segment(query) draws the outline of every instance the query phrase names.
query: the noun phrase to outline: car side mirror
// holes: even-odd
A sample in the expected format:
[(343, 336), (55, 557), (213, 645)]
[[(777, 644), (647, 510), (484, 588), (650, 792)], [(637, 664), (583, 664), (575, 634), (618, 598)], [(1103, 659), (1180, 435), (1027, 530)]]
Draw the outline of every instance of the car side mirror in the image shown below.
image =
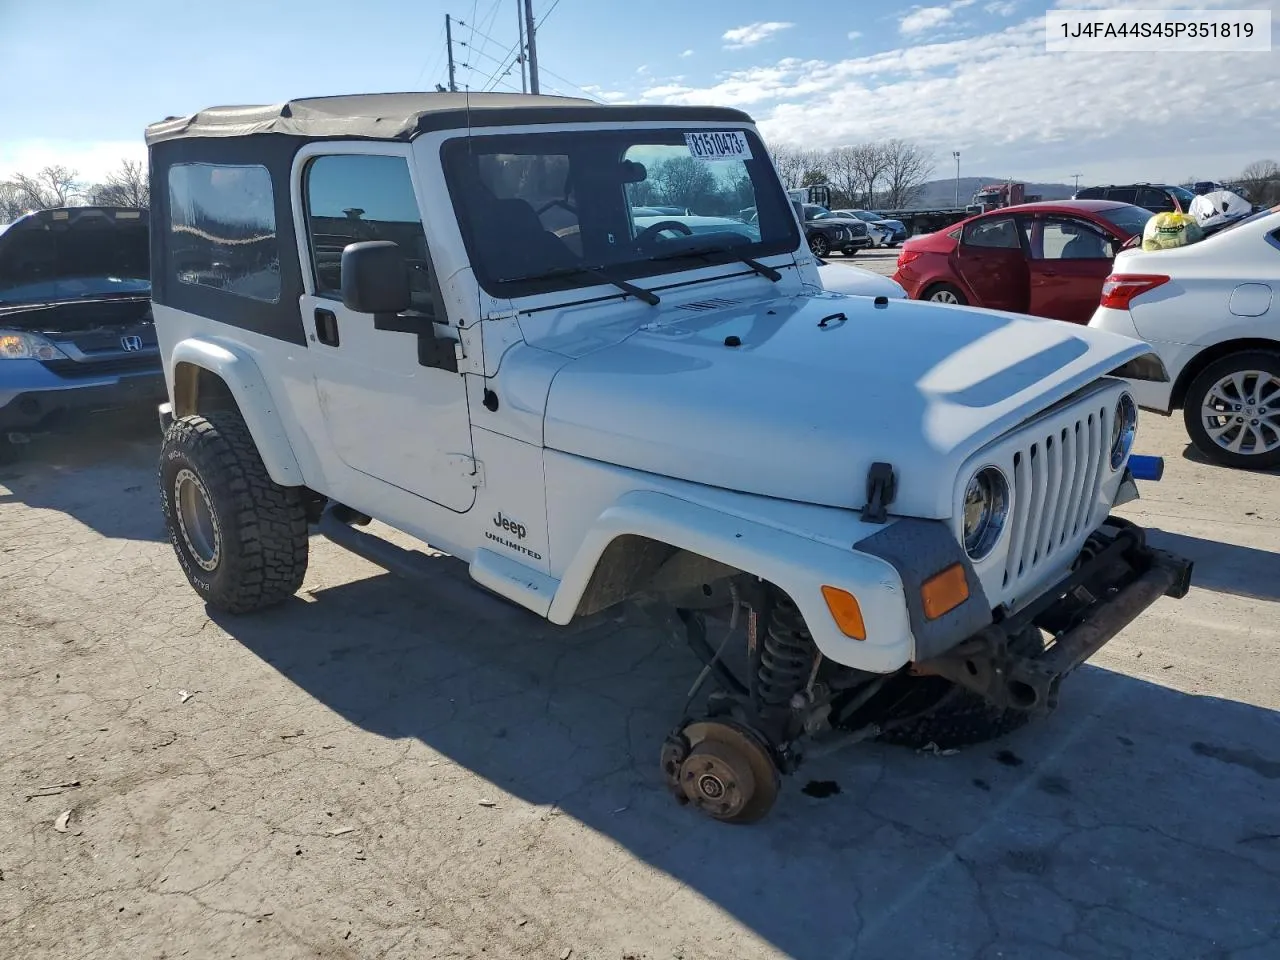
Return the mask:
[(398, 314), (409, 309), (411, 305), (409, 273), (406, 261), (398, 245), (390, 241), (364, 241), (347, 245), (341, 253), (340, 274), (341, 295), (344, 306), (353, 312), (378, 315), (383, 314)]

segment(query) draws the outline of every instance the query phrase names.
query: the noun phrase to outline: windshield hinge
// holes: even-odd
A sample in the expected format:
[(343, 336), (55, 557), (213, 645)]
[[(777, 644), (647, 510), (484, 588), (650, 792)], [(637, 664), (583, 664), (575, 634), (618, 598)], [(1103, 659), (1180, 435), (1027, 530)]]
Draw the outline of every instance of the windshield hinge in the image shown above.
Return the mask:
[(882, 524), (887, 521), (887, 508), (893, 501), (896, 495), (896, 478), (892, 464), (881, 462), (874, 462), (869, 469), (867, 477), (866, 502), (861, 514), (862, 522)]

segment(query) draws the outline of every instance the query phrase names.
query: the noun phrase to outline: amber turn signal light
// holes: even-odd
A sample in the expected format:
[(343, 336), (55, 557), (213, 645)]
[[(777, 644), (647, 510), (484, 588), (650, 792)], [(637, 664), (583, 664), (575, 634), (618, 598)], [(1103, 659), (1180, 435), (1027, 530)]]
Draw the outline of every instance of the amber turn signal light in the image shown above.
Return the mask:
[(866, 629), (859, 603), (853, 595), (841, 588), (825, 585), (821, 589), (829, 610), (838, 627), (846, 636), (859, 640), (866, 640)]
[(969, 589), (964, 568), (959, 562), (948, 567), (925, 582), (921, 588), (921, 596), (926, 617), (931, 620), (936, 619), (957, 607), (969, 598)]

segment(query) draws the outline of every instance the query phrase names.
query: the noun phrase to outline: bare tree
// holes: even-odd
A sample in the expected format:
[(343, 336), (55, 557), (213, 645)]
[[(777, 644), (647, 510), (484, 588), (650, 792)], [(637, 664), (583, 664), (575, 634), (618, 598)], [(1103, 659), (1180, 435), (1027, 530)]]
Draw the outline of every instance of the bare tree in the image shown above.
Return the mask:
[(15, 188), (24, 209), (37, 210), (66, 206), (83, 195), (83, 186), (76, 178), (76, 171), (60, 165), (48, 165), (33, 175), (20, 173), (15, 175), (9, 183)]
[(23, 203), (17, 187), (13, 183), (0, 182), (0, 224), (7, 224), (24, 215), (29, 210)]
[(1250, 201), (1259, 204), (1273, 203), (1280, 194), (1280, 165), (1272, 160), (1258, 160), (1246, 166), (1236, 179), (1239, 184), (1246, 192)]
[(656, 169), (653, 178), (663, 200), (667, 203), (691, 210), (700, 207), (707, 196), (715, 194), (716, 184), (715, 176), (705, 163), (691, 156), (667, 159)]
[(800, 188), (806, 168), (807, 158), (806, 152), (787, 146), (769, 147), (770, 156), (784, 185), (788, 189)]
[(866, 193), (864, 205), (870, 207), (875, 205), (875, 197), (877, 186), (885, 175), (889, 167), (889, 159), (882, 145), (873, 143), (858, 145), (852, 148), (853, 153), (851, 161), (861, 180), (862, 186)]
[(891, 209), (901, 209), (909, 206), (921, 192), (924, 184), (932, 174), (935, 166), (932, 153), (909, 141), (894, 139), (883, 144), (881, 149), (885, 162), (885, 177), (887, 185), (886, 206)]
[(844, 199), (842, 205), (856, 205), (860, 203), (862, 194), (865, 193), (865, 186), (857, 160), (857, 148), (852, 146), (842, 146), (830, 151), (828, 161), (832, 186)]
[(124, 159), (119, 168), (108, 175), (105, 183), (95, 186), (90, 192), (90, 197), (95, 204), (107, 206), (140, 207), (145, 208), (149, 206), (149, 180), (147, 168), (141, 161)]

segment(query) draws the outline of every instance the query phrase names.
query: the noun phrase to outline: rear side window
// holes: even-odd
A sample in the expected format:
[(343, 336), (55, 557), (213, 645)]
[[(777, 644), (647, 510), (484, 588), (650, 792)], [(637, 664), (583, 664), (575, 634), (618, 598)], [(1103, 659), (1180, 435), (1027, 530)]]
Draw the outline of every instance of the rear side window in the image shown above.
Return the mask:
[(270, 174), (264, 166), (193, 163), (171, 165), (168, 177), (169, 203), (169, 263), (173, 276), (182, 283), (214, 288), (242, 297), (267, 302), (278, 302), (281, 292), (279, 246), (276, 229), (274, 199)]
[(1094, 187), (1078, 191), (1075, 195), (1075, 199), (1103, 199), (1105, 192), (1103, 188)]
[(982, 248), (1021, 249), (1017, 228), (1012, 217), (1004, 216), (977, 221), (964, 227), (962, 242), (968, 246)]
[(414, 309), (434, 316), (434, 288), (425, 235), (407, 162), (403, 157), (363, 155), (332, 155), (315, 158), (307, 168), (305, 188), (311, 254), (316, 296), (341, 299), (340, 261), (343, 248), (352, 243), (367, 241), (392, 241), (399, 246), (410, 270), (411, 305)]
[(1136, 188), (1128, 187), (1117, 187), (1108, 190), (1106, 199), (1114, 202), (1132, 204), (1137, 204), (1137, 198), (1138, 192)]

